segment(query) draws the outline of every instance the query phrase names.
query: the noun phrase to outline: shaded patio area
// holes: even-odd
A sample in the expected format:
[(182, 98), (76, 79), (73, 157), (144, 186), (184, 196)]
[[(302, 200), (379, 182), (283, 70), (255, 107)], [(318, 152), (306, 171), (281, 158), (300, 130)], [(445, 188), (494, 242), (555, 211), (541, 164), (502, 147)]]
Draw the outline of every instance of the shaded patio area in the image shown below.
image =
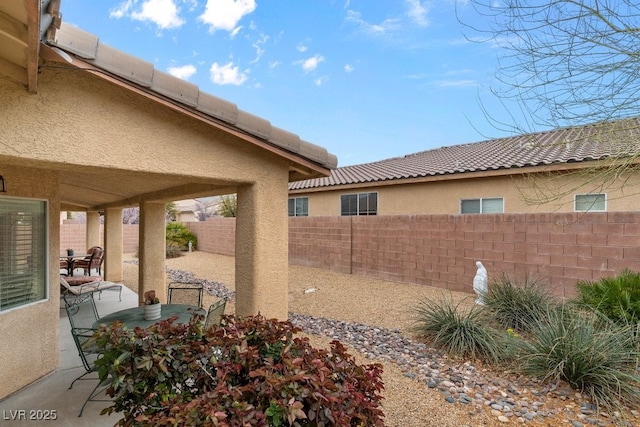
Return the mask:
[[(120, 413), (109, 416), (99, 414), (102, 409), (109, 406), (109, 402), (93, 401), (87, 403), (82, 417), (77, 417), (86, 398), (92, 390), (97, 380), (76, 381), (72, 390), (68, 389), (72, 381), (84, 372), (81, 360), (74, 344), (67, 315), (61, 299), (60, 304), (60, 350), (59, 354), (60, 360), (59, 367), (55, 372), (17, 392), (0, 402), (0, 424), (4, 426), (17, 426), (34, 425), (111, 427), (118, 421)], [(113, 312), (138, 305), (138, 295), (123, 285), (122, 294), (122, 302), (118, 301), (118, 292), (104, 291), (99, 300), (97, 294), (95, 299), (98, 312), (101, 317)], [(48, 421), (29, 419), (48, 414), (53, 415), (51, 411), (55, 411), (56, 419)]]

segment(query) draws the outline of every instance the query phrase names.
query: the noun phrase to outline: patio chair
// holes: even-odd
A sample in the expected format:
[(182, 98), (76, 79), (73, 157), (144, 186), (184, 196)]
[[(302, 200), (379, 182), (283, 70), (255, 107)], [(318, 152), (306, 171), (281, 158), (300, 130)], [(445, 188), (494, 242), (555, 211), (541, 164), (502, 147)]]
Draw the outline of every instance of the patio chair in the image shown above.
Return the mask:
[(205, 321), (205, 329), (207, 329), (214, 325), (220, 324), (221, 318), (225, 311), (227, 298), (225, 297), (210, 305), (209, 309), (208, 309)]
[(88, 293), (71, 299), (64, 295), (65, 307), (71, 327), (72, 336), (82, 362), (85, 372), (81, 375), (72, 381), (69, 387), (71, 390), (76, 381), (81, 380), (97, 380), (98, 382), (87, 398), (82, 406), (78, 416), (81, 417), (86, 404), (90, 401), (109, 401), (109, 399), (96, 399), (104, 390), (109, 384), (111, 380), (100, 381), (99, 378), (84, 378), (91, 373), (97, 373), (97, 367), (94, 362), (101, 356), (99, 350), (95, 344), (93, 337), (95, 330), (93, 325), (98, 321), (99, 317), (93, 296), (93, 293)]
[(81, 277), (76, 278), (72, 277), (66, 277), (60, 274), (61, 296), (70, 296), (72, 295), (77, 297), (86, 294), (97, 292), (100, 300), (102, 291), (107, 290), (119, 291), (119, 299), (121, 302), (122, 284), (101, 280), (101, 277), (97, 276)]
[(202, 307), (203, 289), (203, 285), (200, 283), (178, 282), (171, 282), (168, 287), (168, 291), (167, 296), (168, 300), (168, 304), (184, 304)]
[(73, 269), (80, 268), (84, 269), (84, 275), (90, 275), (92, 270), (97, 270), (100, 274), (103, 255), (104, 252), (102, 248), (98, 246), (90, 247), (87, 252), (87, 253), (91, 255), (83, 259), (73, 260)]

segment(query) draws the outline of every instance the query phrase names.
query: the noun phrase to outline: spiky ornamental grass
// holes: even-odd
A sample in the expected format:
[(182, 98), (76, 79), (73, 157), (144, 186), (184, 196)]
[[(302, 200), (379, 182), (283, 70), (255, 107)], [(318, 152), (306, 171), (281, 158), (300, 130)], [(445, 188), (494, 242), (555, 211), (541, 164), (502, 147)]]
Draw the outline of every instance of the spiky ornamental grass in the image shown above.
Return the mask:
[(424, 299), (420, 301), (415, 308), (416, 321), (413, 329), (435, 347), (445, 349), (449, 355), (452, 355), (474, 359), (479, 359), (491, 362), (497, 362), (503, 359), (503, 351), (507, 344), (503, 334), (488, 325), (489, 319), (482, 308), (474, 305), (470, 309), (462, 308), (460, 303), (454, 304), (450, 298), (444, 298), (437, 300)]
[(634, 337), (633, 325), (621, 326), (612, 322), (600, 315), (565, 306), (547, 310), (546, 319), (539, 320), (531, 330), (529, 339), (519, 341), (519, 366), (523, 373), (539, 377), (547, 381), (565, 381), (573, 388), (589, 396), (599, 409), (616, 410), (625, 405), (636, 408), (640, 403), (640, 378), (638, 371), (639, 352)]
[(484, 297), (485, 305), (499, 323), (506, 328), (512, 328), (519, 331), (528, 331), (533, 323), (534, 324), (546, 314), (548, 307), (558, 304), (548, 289), (541, 286), (538, 281), (527, 276), (519, 280), (514, 280), (507, 275), (503, 275), (488, 285), (488, 291)]

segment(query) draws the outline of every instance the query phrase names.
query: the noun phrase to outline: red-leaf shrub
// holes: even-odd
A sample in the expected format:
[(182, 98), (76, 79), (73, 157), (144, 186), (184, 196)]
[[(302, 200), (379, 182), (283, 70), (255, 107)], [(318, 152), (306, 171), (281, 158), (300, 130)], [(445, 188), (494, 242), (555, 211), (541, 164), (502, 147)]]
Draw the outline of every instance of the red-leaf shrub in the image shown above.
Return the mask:
[(175, 318), (160, 322), (147, 329), (127, 330), (118, 322), (97, 331), (97, 343), (104, 353), (97, 362), (101, 379), (112, 378), (108, 393), (115, 402), (102, 413), (122, 412), (124, 416), (118, 425), (308, 426), (383, 426), (384, 415), (379, 407), (383, 385), (381, 378), (383, 367), (379, 364), (359, 366), (339, 341), (332, 341), (330, 350), (312, 348), (307, 338), (293, 336), (301, 330), (287, 321), (269, 320), (260, 315), (244, 318), (225, 316), (220, 326), (203, 331), (202, 316), (196, 315), (189, 324), (174, 324)]

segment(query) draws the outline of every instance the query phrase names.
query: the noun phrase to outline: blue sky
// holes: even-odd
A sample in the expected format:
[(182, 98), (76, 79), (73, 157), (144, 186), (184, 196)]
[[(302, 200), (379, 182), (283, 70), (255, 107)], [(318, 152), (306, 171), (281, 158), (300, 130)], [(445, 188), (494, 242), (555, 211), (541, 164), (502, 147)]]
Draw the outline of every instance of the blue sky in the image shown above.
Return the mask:
[(155, 67), (196, 84), (204, 91), (237, 104), (240, 109), (267, 119), (274, 125), (299, 135), (303, 140), (323, 146), (338, 157), (339, 166), (366, 163), (434, 148), (505, 136), (486, 119), (480, 104), (499, 117), (501, 108), (496, 98), (490, 93), (500, 51), (489, 43), (471, 43), (464, 36), (468, 31), (458, 21), (455, 11), (471, 24), (476, 19), (463, 0), (185, 0), (62, 0), (62, 20), (97, 35), (101, 42), (151, 62)]

